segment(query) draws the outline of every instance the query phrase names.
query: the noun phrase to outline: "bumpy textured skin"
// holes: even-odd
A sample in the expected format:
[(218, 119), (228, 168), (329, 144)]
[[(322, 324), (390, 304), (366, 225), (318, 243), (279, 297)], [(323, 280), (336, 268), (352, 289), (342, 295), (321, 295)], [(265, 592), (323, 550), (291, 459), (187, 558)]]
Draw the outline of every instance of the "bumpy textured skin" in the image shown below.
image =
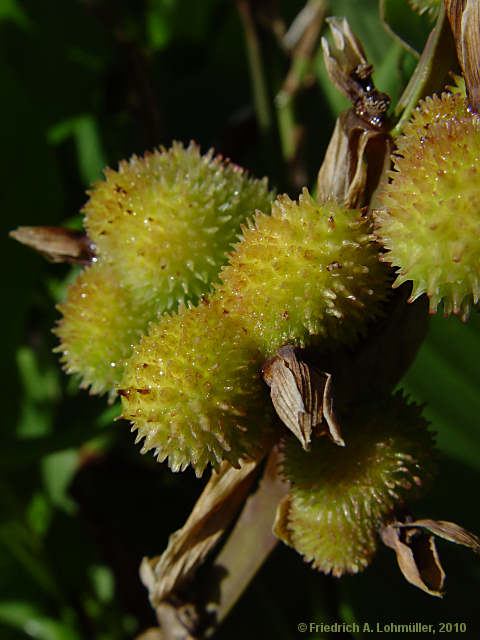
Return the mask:
[(260, 376), (261, 364), (285, 343), (305, 344), (311, 335), (351, 341), (378, 309), (387, 289), (385, 266), (378, 261), (378, 247), (369, 234), (369, 223), (356, 211), (348, 210), (332, 202), (319, 204), (305, 191), (297, 203), (282, 195), (273, 205), (271, 217), (258, 211), (230, 258), (230, 265), (221, 272), (222, 282), (213, 294), (197, 307), (181, 309), (177, 315), (166, 317), (154, 324), (128, 363), (121, 390), (124, 417), (133, 421), (140, 438), (145, 437), (144, 450), (154, 448), (160, 461), (168, 457), (170, 466), (176, 470), (191, 464), (199, 474), (209, 462), (216, 467), (225, 458), (235, 465), (240, 459), (255, 456), (270, 432), (273, 412), (267, 389)]
[(273, 194), (268, 191), (266, 180), (254, 180), (241, 168), (213, 155), (212, 150), (202, 156), (194, 143), (185, 149), (181, 143), (174, 143), (170, 150), (160, 149), (141, 158), (134, 156), (128, 161), (120, 162), (118, 170), (106, 169), (105, 180), (96, 184), (84, 209), (86, 229), (103, 261), (110, 263), (117, 272), (120, 280), (135, 289), (137, 299), (155, 299), (158, 305), (166, 309), (176, 309), (180, 303), (190, 300), (195, 301), (209, 289), (220, 268), (227, 260), (226, 254), (237, 239), (240, 225), (258, 208), (268, 211)]
[(58, 307), (63, 316), (56, 331), (62, 342), (57, 350), (61, 352), (66, 371), (79, 374), (82, 388), (90, 386), (92, 393), (109, 393), (111, 399), (116, 396), (115, 386), (121, 379), (125, 359), (131, 355), (132, 347), (146, 331), (150, 322), (166, 311), (176, 309), (179, 303), (195, 301), (210, 288), (240, 231), (240, 224), (259, 207), (269, 210), (273, 194), (268, 191), (266, 181), (253, 180), (240, 168), (214, 156), (212, 151), (203, 156), (194, 144), (186, 148), (175, 142), (171, 149), (158, 151), (120, 163), (118, 171), (106, 169), (105, 180), (95, 186), (84, 209), (86, 230), (96, 246), (97, 263), (83, 272), (68, 291), (66, 301)]
[(256, 344), (236, 318), (230, 317), (216, 300), (202, 300), (198, 306), (188, 309), (182, 306), (174, 316), (164, 315), (135, 349), (126, 369), (120, 390), (124, 417), (134, 422), (134, 428), (138, 430), (138, 440), (145, 437), (142, 452), (153, 449), (160, 462), (167, 458), (173, 471), (181, 471), (190, 464), (199, 476), (209, 463), (217, 469), (222, 460), (227, 460), (234, 466), (238, 466), (239, 459), (252, 459), (263, 449), (270, 438), (274, 415), (267, 388), (260, 376), (260, 367), (263, 357)]
[(259, 212), (243, 231), (243, 237), (230, 258), (230, 264), (222, 270), (220, 277), (223, 284), (218, 286), (216, 293), (230, 313), (240, 316), (259, 341), (266, 356), (272, 355), (282, 345), (290, 341), (302, 346), (313, 336), (351, 343), (378, 312), (387, 290), (387, 271), (379, 262), (378, 245), (372, 240), (370, 223), (361, 216), (359, 211), (347, 209), (334, 202), (317, 203), (305, 188), (297, 203), (286, 196), (279, 196), (272, 206), (271, 217)]
[(466, 110), (465, 94), (461, 95), (460, 88), (456, 94), (444, 92), (441, 96), (434, 94), (423, 99), (412, 113), (411, 117), (404, 127), (402, 133), (395, 141), (397, 150), (395, 155), (403, 155), (403, 151), (409, 151), (413, 144), (420, 146), (424, 144), (425, 136), (429, 128), (434, 124), (444, 125), (453, 119), (464, 117)]
[(54, 331), (62, 343), (55, 349), (62, 354), (61, 360), (67, 373), (79, 374), (82, 388), (91, 387), (91, 392), (95, 394), (109, 393), (112, 400), (116, 395), (115, 385), (121, 380), (124, 360), (131, 355), (132, 345), (136, 343), (147, 329), (149, 321), (156, 317), (155, 305), (150, 302), (137, 303), (129, 289), (118, 282), (116, 274), (107, 264), (93, 263), (79, 275), (73, 284), (69, 286), (66, 300), (57, 307), (63, 316)]
[(433, 439), (427, 428), (427, 422), (420, 416), (421, 408), (404, 400), (400, 393), (386, 401), (355, 408), (342, 424), (342, 430), (347, 446), (343, 448), (336, 446), (320, 437), (315, 440), (311, 452), (305, 452), (297, 442), (290, 438), (284, 448), (283, 472), (292, 485), (288, 513), (289, 543), (315, 568), (338, 577), (346, 573), (357, 573), (368, 565), (376, 551), (378, 542), (377, 530), (391, 515), (392, 510), (419, 497), (427, 487), (435, 470), (435, 464), (432, 457)]
[(480, 191), (479, 187), (480, 119), (469, 111), (461, 95), (444, 94), (441, 99), (435, 98), (424, 101), (398, 142), (398, 154), (394, 158), (394, 170), (390, 175), (391, 181), (385, 185), (378, 198), (380, 208), (375, 212), (377, 237), (387, 250), (383, 259), (398, 268), (395, 287), (410, 279), (413, 283), (411, 301), (426, 293), (430, 299), (430, 312), (435, 313), (442, 299), (445, 315), (453, 313), (467, 319), (471, 305), (478, 302), (480, 294)]

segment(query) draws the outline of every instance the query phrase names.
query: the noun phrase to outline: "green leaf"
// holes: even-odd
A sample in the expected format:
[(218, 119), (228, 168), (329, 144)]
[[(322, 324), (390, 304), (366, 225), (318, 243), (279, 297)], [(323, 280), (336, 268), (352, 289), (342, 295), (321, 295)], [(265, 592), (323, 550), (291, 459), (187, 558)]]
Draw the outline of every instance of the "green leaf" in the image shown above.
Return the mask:
[(43, 536), (48, 530), (52, 517), (52, 506), (44, 494), (37, 490), (33, 495), (27, 507), (26, 514), (26, 519), (29, 526), (36, 535)]
[(37, 356), (32, 348), (24, 346), (17, 351), (17, 363), (23, 385), (26, 393), (33, 401), (40, 402), (57, 398), (59, 394), (58, 375), (56, 370), (52, 369), (43, 370)]
[(445, 86), (452, 70), (456, 64), (456, 56), (455, 45), (449, 24), (445, 14), (445, 10), (442, 6), (435, 25), (429, 36), (417, 66), (411, 77), (409, 82), (395, 107), (395, 115), (400, 118), (391, 133), (393, 137), (401, 133), (403, 126), (420, 99), (439, 91)]
[(425, 44), (427, 38), (432, 28), (432, 21), (430, 15), (426, 13), (420, 14), (412, 10), (409, 0), (380, 0), (380, 10), (382, 18), (387, 29), (398, 38), (400, 42), (410, 50), (419, 54), (422, 50)]
[(31, 21), (26, 13), (19, 3), (15, 0), (2, 0), (0, 3), (0, 22), (11, 20), (13, 22), (19, 27), (26, 30), (28, 29), (32, 29), (33, 26)]
[(478, 365), (480, 361), (480, 318), (476, 313), (465, 326), (456, 318), (445, 319), (438, 316), (433, 317), (427, 339), (401, 385), (408, 390), (417, 401), (426, 403), (425, 415), (432, 423), (433, 428), (438, 432), (437, 441), (439, 448), (448, 455), (476, 469), (480, 469), (480, 442), (478, 426), (478, 417), (480, 413), (480, 371)]
[(50, 569), (42, 555), (35, 540), (32, 537), (28, 529), (18, 522), (11, 520), (0, 525), (0, 548), (4, 547), (13, 557), (26, 571), (34, 581), (38, 585), (43, 589), (46, 595), (58, 601), (62, 599), (61, 593), (53, 577)]
[(54, 505), (71, 514), (75, 512), (76, 508), (76, 504), (68, 494), (68, 488), (77, 470), (79, 461), (79, 452), (75, 449), (68, 449), (66, 450), (57, 452), (43, 458), (41, 464), (44, 483), (47, 494)]
[[(2, 455), (0, 459), (0, 469), (5, 470), (18, 469), (32, 464), (53, 453), (81, 446), (109, 432), (113, 432), (120, 427), (110, 422), (107, 427), (105, 419), (105, 426), (96, 424), (83, 424), (61, 428), (56, 433), (46, 437), (38, 437), (15, 441), (6, 440), (2, 445)], [(118, 413), (119, 406), (115, 405), (114, 409), (109, 407), (108, 411), (113, 413), (113, 409)]]
[(43, 435), (51, 431), (54, 406), (54, 402), (59, 398), (60, 391), (59, 386), (59, 373), (57, 368), (51, 363), (46, 364), (32, 348), (24, 346), (19, 348), (17, 352), (17, 365), (20, 378), (24, 391), (24, 398), (21, 408), (21, 412), (17, 427), (17, 434), (21, 437), (31, 437)]
[(81, 114), (61, 121), (49, 129), (47, 136), (50, 144), (59, 144), (71, 136), (75, 140), (78, 162), (79, 173), (83, 182), (88, 185), (101, 178), (103, 170), (107, 164), (103, 149), (97, 122), (91, 114)]
[(89, 568), (89, 576), (92, 583), (95, 594), (99, 601), (106, 603), (111, 601), (114, 595), (115, 583), (113, 574), (110, 568), (104, 565), (95, 565), (90, 567)]

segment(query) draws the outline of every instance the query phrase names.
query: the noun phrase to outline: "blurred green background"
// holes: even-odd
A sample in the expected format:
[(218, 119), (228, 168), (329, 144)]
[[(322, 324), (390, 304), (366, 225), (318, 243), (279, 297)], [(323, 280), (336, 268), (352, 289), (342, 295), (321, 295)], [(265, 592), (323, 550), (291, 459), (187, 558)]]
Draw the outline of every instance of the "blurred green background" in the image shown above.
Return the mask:
[[(204, 483), (188, 472), (176, 476), (147, 456), (142, 458), (126, 423), (112, 421), (119, 410), (81, 391), (59, 368), (52, 329), (58, 316), (55, 307), (74, 275), (65, 265), (53, 265), (6, 237), (18, 225), (67, 225), (79, 228), (86, 188), (101, 177), (103, 167), (160, 144), (195, 139), (205, 151), (212, 146), (259, 177), (269, 175), (274, 186), (295, 196), (302, 183), (313, 184), (338, 112), (347, 104), (327, 80), (318, 46), (309, 60), (293, 62), (278, 40), (283, 25), (289, 26), (305, 4), (300, 0), (259, 0), (253, 3), (227, 0), (0, 0), (2, 162), (2, 254), (3, 258), (2, 437), (0, 464), (0, 639), (77, 640), (83, 638), (118, 640), (133, 637), (156, 622), (137, 574), (141, 557), (161, 553), (171, 532), (182, 525)], [(437, 601), (408, 585), (399, 574), (393, 553), (385, 549), (365, 573), (337, 581), (310, 570), (297, 554), (280, 544), (219, 632), (217, 638), (297, 638), (299, 622), (466, 622), (464, 637), (479, 637), (480, 560), (464, 549), (438, 543), (448, 578), (446, 599)], [(428, 338), (402, 385), (422, 404), (438, 435), (441, 463), (439, 477), (430, 495), (417, 507), (417, 516), (453, 520), (479, 534), (478, 490), (480, 465), (480, 319), (476, 313), (465, 326), (456, 318), (433, 317)], [(375, 66), (377, 87), (397, 98), (414, 66), (416, 58), (382, 27), (376, 0), (339, 0), (325, 3), (325, 15), (347, 15)], [(263, 93), (253, 91), (246, 40), (239, 8), (252, 6), (264, 69)], [(389, 3), (397, 11), (395, 28), (407, 35), (413, 47), (420, 49), (431, 27), (428, 17), (412, 14), (406, 1)], [(292, 101), (282, 99), (281, 88), (290, 69), (301, 84)], [(299, 126), (303, 130), (298, 156), (288, 155)], [(324, 639), (330, 634), (303, 634)]]

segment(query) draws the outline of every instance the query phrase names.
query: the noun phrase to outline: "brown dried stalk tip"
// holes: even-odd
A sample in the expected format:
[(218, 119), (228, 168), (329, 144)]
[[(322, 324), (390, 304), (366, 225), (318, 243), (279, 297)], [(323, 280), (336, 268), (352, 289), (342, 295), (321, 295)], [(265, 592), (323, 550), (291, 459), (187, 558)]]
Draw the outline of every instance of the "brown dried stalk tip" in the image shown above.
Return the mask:
[(369, 64), (361, 45), (351, 30), (346, 19), (328, 18), (336, 50), (332, 48), (324, 37), (322, 43), (326, 68), (332, 83), (352, 102), (353, 108), (344, 112), (339, 116), (322, 165), (318, 175), (317, 186), (317, 200), (324, 201), (333, 198), (339, 202), (353, 208), (366, 206), (390, 157), (390, 144), (385, 125), (386, 115), (390, 102), (389, 96), (375, 89), (371, 75), (374, 68)]
[[(183, 527), (172, 534), (166, 549), (160, 557), (143, 560), (140, 570), (140, 576), (147, 589), (161, 629), (150, 629), (154, 640), (156, 631), (160, 640), (190, 640), (209, 637), (227, 614), (278, 541), (272, 533), (272, 524), (277, 503), (288, 492), (288, 486), (277, 473), (279, 454), (277, 447), (273, 447), (267, 459), (257, 488), (248, 496), (262, 460), (242, 464), (240, 469), (233, 469), (225, 462), (218, 473), (214, 472)], [(240, 513), (225, 542), (218, 552), (223, 535)], [(213, 562), (201, 572), (196, 572), (209, 554)], [(150, 640), (150, 636), (141, 636), (136, 639)]]
[(388, 135), (371, 127), (357, 116), (351, 109), (341, 113), (337, 119), (334, 131), (329, 143), (317, 180), (317, 201), (327, 201), (331, 198), (344, 205), (351, 208), (360, 208), (368, 205), (371, 196), (378, 184), (380, 176), (390, 167), (391, 140)]
[(476, 113), (480, 113), (480, 0), (445, 0), (446, 9), (452, 30), (456, 46), (458, 59), (463, 71), (469, 103), (471, 107)]
[(455, 523), (425, 519), (415, 521), (407, 518), (405, 522), (394, 521), (380, 530), (380, 536), (385, 545), (391, 548), (395, 551), (399, 568), (407, 581), (429, 594), (438, 597), (443, 597), (444, 591), (445, 573), (441, 565), (435, 543), (434, 535), (469, 548), (476, 553), (480, 553), (480, 538)]
[(86, 265), (93, 261), (95, 254), (95, 246), (88, 236), (83, 232), (78, 231), (66, 228), (45, 226), (22, 226), (10, 232), (10, 236), (19, 242), (37, 251), (48, 260), (55, 263), (66, 262), (73, 264)]
[(375, 89), (372, 78), (373, 67), (368, 61), (360, 43), (353, 33), (346, 18), (329, 17), (327, 21), (331, 30), (336, 50), (331, 49), (327, 40), (322, 37), (325, 64), (330, 78), (335, 85), (351, 102), (354, 107), (356, 115), (376, 129), (383, 128), (386, 113), (390, 104), (389, 96)]
[(140, 576), (143, 584), (148, 588), (151, 605), (156, 607), (185, 584), (228, 528), (247, 496), (255, 477), (255, 473), (260, 460), (241, 463), (240, 469), (234, 469), (225, 461), (217, 474), (215, 470), (183, 527), (170, 536), (167, 548), (160, 557), (144, 558), (140, 568)]

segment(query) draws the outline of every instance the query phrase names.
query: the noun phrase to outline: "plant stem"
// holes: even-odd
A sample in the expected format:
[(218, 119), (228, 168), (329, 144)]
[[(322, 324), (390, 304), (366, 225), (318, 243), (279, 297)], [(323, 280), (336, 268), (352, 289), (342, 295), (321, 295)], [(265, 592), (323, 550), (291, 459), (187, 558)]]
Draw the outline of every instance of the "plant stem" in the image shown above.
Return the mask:
[(257, 491), (250, 496), (231, 534), (215, 560), (210, 574), (224, 576), (214, 588), (219, 590), (219, 597), (215, 606), (215, 627), (208, 635), (212, 633), (225, 618), (255, 575), (260, 567), (279, 541), (271, 532), (278, 504), (288, 490), (288, 485), (278, 474), (278, 451), (275, 447), (269, 458)]
[(294, 105), (296, 95), (304, 84), (307, 75), (311, 67), (312, 57), (314, 53), (326, 10), (326, 3), (322, 0), (309, 0), (293, 24), (297, 24), (301, 15), (307, 14), (308, 20), (303, 25), (303, 30), (300, 34), (296, 33), (297, 41), (293, 50), (291, 66), (283, 85), (276, 97), (275, 102), (283, 155), (285, 162), (289, 165), (294, 164), (298, 154), (301, 139), (300, 128), (296, 121)]
[(243, 24), (248, 58), (256, 112), (259, 128), (264, 136), (270, 134), (272, 127), (272, 120), (270, 104), (260, 44), (256, 27), (252, 13), (252, 8), (249, 0), (237, 0), (237, 6)]

